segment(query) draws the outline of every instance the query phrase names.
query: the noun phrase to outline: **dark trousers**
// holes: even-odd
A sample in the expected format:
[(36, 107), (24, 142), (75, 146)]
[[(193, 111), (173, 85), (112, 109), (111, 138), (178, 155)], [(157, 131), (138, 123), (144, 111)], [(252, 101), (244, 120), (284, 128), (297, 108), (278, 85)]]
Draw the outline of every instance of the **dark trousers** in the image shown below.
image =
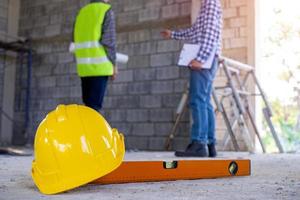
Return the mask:
[(108, 80), (108, 76), (99, 76), (97, 77), (83, 77), (81, 78), (82, 92), (82, 96), (84, 104), (89, 107), (95, 109), (93, 110), (99, 111), (102, 107), (102, 105), (106, 89)]

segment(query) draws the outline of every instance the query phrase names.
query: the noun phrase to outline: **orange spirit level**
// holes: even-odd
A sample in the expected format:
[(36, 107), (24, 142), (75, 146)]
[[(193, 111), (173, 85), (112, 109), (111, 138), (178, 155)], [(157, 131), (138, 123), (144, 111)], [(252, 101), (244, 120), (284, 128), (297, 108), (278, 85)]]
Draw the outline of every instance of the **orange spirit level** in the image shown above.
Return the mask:
[(210, 178), (228, 177), (235, 176), (249, 176), (251, 173), (251, 164), (250, 160), (238, 159), (236, 160), (183, 160), (167, 162), (161, 161), (126, 161), (121, 164), (121, 166), (111, 173), (92, 182), (98, 184), (114, 184), (123, 183), (146, 182), (165, 181), (184, 180), (188, 180)]

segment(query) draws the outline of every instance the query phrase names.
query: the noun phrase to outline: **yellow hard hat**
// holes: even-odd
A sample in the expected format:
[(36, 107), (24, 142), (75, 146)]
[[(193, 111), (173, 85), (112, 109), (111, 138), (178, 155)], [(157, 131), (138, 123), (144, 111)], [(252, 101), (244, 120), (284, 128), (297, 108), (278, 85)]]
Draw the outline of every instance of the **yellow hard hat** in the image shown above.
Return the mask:
[(36, 134), (34, 146), (35, 158), (32, 163), (32, 177), (35, 183), (41, 192), (45, 194), (53, 194), (65, 191), (88, 183), (113, 171), (120, 165), (123, 160), (125, 152), (124, 139), (123, 135), (118, 133), (117, 129), (112, 129), (105, 119), (98, 113), (92, 109), (84, 106), (74, 105), (59, 105), (55, 110), (49, 113), (39, 126)]

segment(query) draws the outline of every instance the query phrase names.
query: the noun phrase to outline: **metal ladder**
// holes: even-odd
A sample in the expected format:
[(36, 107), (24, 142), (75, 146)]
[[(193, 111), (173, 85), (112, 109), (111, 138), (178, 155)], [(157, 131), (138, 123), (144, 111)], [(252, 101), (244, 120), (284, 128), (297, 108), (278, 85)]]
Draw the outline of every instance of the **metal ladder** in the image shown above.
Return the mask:
[[(212, 94), (212, 97), (216, 106), (215, 114), (221, 114), (227, 129), (223, 141), (223, 147), (226, 147), (231, 139), (233, 146), (236, 151), (240, 150), (236, 137), (238, 132), (241, 135), (249, 151), (254, 151), (254, 145), (249, 128), (252, 128), (260, 143), (263, 152), (265, 153), (266, 149), (254, 119), (250, 98), (254, 96), (260, 96), (264, 102), (263, 115), (271, 132), (280, 153), (285, 153), (282, 145), (271, 120), (272, 115), (272, 111), (266, 96), (257, 78), (253, 67), (222, 56), (219, 61), (220, 66), (219, 70), (223, 70), (226, 80), (226, 85), (219, 87), (214, 87)], [(182, 116), (187, 109), (188, 91), (188, 85), (187, 85), (177, 109), (175, 123), (166, 141), (165, 146), (166, 150), (170, 149), (172, 140), (174, 139), (176, 131)], [(252, 77), (255, 85), (258, 89), (258, 93), (257, 94), (247, 90), (246, 85), (250, 77)], [(224, 100), (228, 98), (231, 105), (229, 111), (225, 108)], [(242, 72), (244, 76), (240, 76)], [(228, 112), (232, 115), (229, 116)]]

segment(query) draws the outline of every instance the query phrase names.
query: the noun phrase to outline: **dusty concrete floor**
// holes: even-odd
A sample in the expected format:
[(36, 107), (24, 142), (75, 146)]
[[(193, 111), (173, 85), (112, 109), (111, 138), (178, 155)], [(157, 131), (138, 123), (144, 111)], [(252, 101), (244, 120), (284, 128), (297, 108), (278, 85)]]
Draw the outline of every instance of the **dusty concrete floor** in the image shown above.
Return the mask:
[[(221, 157), (231, 158), (240, 157), (252, 159), (252, 175), (249, 177), (241, 177), (217, 179), (205, 180), (148, 183), (109, 185), (90, 185), (81, 187), (63, 194), (51, 196), (47, 196), (40, 194), (31, 179), (30, 174), (31, 163), (32, 157), (24, 157), (0, 156), (0, 199), (6, 200), (17, 199), (27, 200), (44, 199), (83, 200), (102, 199), (100, 200), (125, 199), (132, 200), (137, 199), (141, 200), (148, 199), (163, 199), (182, 200), (189, 199), (232, 200), (236, 199), (241, 200), (254, 200), (259, 199), (264, 200), (268, 199), (277, 200), (284, 200), (291, 199), (300, 200), (300, 154), (286, 154), (280, 155), (272, 154), (266, 155), (242, 153), (220, 153)], [(144, 159), (151, 160), (171, 160), (175, 159), (172, 153), (148, 152), (139, 152), (135, 153), (126, 153), (126, 160), (140, 160)]]

